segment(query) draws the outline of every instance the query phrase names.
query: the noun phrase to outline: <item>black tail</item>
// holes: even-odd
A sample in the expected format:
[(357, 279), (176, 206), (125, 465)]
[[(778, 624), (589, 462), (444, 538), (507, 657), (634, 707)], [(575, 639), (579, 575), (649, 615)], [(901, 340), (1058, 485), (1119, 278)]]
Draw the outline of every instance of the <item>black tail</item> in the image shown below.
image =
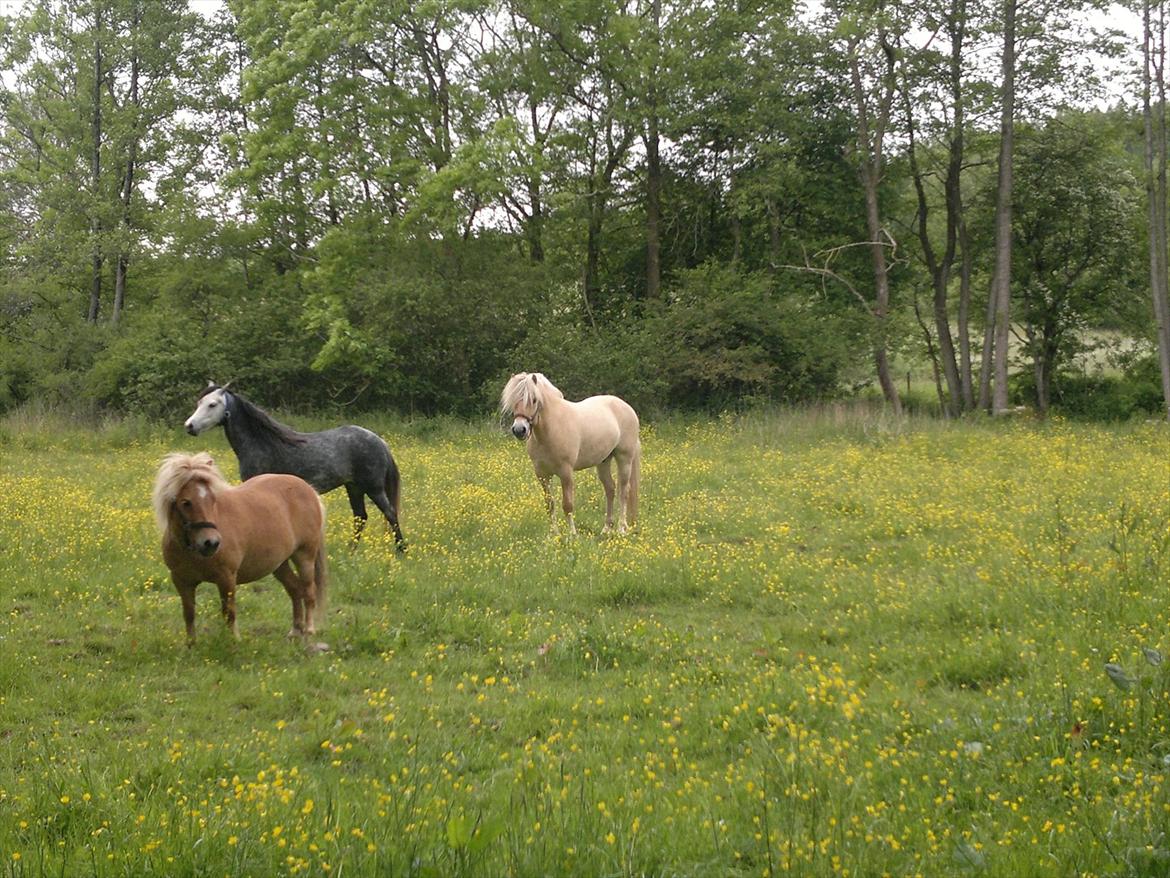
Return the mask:
[(400, 516), (400, 473), (391, 454), (385, 480), (385, 489), (392, 513), (390, 524), (395, 534), (396, 548), (399, 553), (405, 551), (405, 541), (399, 524)]

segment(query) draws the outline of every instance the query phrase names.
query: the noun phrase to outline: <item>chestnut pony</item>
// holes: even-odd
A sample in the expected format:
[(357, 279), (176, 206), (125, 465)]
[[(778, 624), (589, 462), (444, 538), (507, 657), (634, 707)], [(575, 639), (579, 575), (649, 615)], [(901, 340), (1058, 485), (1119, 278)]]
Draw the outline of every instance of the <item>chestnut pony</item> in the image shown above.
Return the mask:
[(219, 589), (223, 615), (233, 635), (239, 637), (236, 625), (236, 585), (254, 581), (272, 573), (281, 582), (292, 600), (292, 626), (289, 637), (314, 633), (321, 614), (327, 586), (327, 570), (324, 538), (325, 512), (323, 503), (311, 486), (298, 477), (281, 474), (259, 475), (236, 487), (229, 485), (206, 452), (192, 455), (175, 453), (163, 458), (153, 490), (153, 512), (162, 536), (163, 557), (181, 601), (188, 642), (194, 642), (195, 590), (199, 582), (212, 581)]
[[(503, 390), (499, 404), (502, 415), (512, 417), (511, 433), (524, 443), (543, 491), (552, 529), (557, 530), (550, 480), (555, 474), (561, 482), (562, 505), (571, 535), (576, 533), (574, 521), (574, 471), (595, 466), (606, 495), (606, 519), (603, 533), (613, 529), (615, 492), (618, 503), (617, 532), (622, 533), (636, 521), (641, 453), (638, 417), (633, 408), (618, 397), (609, 395), (593, 396), (578, 402), (569, 401), (543, 374), (522, 372), (512, 376)], [(616, 463), (618, 480), (616, 493), (611, 462)]]

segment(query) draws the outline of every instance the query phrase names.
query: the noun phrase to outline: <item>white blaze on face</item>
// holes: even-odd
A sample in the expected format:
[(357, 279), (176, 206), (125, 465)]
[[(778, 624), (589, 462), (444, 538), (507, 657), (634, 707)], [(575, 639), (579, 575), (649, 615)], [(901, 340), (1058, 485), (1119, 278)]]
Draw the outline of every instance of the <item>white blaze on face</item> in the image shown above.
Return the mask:
[(224, 390), (219, 389), (205, 395), (199, 402), (195, 411), (187, 420), (184, 426), (188, 433), (196, 435), (222, 422), (226, 407), (226, 395)]

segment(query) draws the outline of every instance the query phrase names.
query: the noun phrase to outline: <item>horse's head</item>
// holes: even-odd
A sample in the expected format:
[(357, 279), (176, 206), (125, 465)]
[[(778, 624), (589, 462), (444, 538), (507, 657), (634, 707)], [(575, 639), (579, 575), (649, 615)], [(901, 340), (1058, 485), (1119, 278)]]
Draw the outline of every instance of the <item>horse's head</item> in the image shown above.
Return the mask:
[(512, 376), (502, 392), (500, 404), (501, 414), (505, 416), (512, 415), (511, 433), (519, 440), (524, 441), (530, 436), (539, 417), (544, 403), (545, 395), (550, 392), (560, 393), (541, 373), (522, 373)]
[(156, 522), (160, 530), (174, 540), (199, 553), (210, 556), (220, 548), (221, 536), (214, 522), (216, 494), (229, 486), (208, 453), (194, 454), (172, 453), (164, 458), (157, 474), (152, 497), (152, 505)]
[(193, 414), (186, 420), (184, 425), (187, 432), (192, 435), (197, 435), (210, 428), (220, 425), (229, 415), (230, 395), (227, 390), (230, 383), (221, 387), (209, 381), (207, 386), (199, 396), (197, 407)]
[(222, 541), (215, 520), (215, 488), (206, 478), (194, 477), (179, 489), (171, 508), (173, 531), (188, 548), (206, 557), (214, 555), (218, 550)]

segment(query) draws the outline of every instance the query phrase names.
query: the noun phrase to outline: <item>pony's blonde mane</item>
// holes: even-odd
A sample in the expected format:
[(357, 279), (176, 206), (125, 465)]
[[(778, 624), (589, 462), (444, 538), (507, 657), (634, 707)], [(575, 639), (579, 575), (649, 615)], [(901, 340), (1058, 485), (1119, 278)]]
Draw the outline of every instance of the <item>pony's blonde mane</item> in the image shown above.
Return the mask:
[(152, 506), (156, 523), (161, 533), (165, 532), (168, 527), (171, 506), (174, 502), (180, 490), (193, 478), (200, 478), (206, 481), (213, 493), (230, 486), (214, 463), (211, 455), (205, 452), (194, 454), (176, 453), (165, 456), (157, 473), (152, 498)]
[(500, 398), (500, 414), (505, 416), (514, 412), (517, 406), (521, 406), (528, 410), (539, 411), (547, 397), (563, 398), (563, 394), (541, 373), (533, 373), (521, 372), (511, 377), (505, 386)]

